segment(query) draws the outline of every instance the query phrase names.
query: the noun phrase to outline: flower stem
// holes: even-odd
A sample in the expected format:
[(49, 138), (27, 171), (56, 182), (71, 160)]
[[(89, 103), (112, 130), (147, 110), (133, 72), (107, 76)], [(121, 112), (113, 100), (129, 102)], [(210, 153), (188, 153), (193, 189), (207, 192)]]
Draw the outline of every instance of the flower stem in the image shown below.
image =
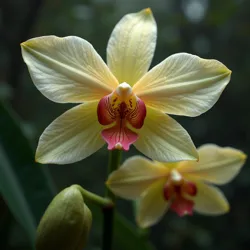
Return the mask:
[(88, 191), (80, 186), (81, 185), (74, 184), (76, 185), (72, 185), (75, 187), (80, 191), (84, 199), (88, 200), (97, 205), (102, 207), (103, 208), (107, 208), (115, 206), (112, 200), (108, 198), (104, 198), (89, 191)]
[[(113, 201), (114, 206), (107, 207), (103, 207), (103, 246), (102, 250), (112, 250), (113, 234), (114, 215), (115, 209), (115, 195), (106, 187), (105, 191), (105, 195), (107, 199), (109, 199)], [(111, 150), (109, 154), (108, 175), (112, 172), (117, 169), (120, 163), (121, 155), (122, 151), (120, 150)]]

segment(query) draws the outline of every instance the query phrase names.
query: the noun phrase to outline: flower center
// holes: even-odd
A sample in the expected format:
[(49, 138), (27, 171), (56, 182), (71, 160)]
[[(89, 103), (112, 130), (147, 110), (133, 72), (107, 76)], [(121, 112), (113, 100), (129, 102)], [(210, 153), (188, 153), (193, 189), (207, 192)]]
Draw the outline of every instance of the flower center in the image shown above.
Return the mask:
[(119, 85), (112, 93), (102, 98), (99, 103), (97, 109), (98, 120), (100, 124), (109, 127), (104, 129), (101, 134), (103, 138), (108, 144), (108, 150), (118, 149), (129, 150), (130, 145), (136, 141), (139, 135), (127, 127), (130, 125), (133, 127), (131, 128), (139, 129), (143, 126), (144, 120), (146, 116), (146, 107), (143, 101), (134, 94), (130, 85), (124, 82)]
[(177, 213), (180, 216), (188, 215), (192, 215), (193, 213), (194, 202), (189, 198), (196, 195), (197, 193), (197, 188), (195, 184), (184, 179), (183, 178), (178, 171), (174, 170), (172, 170), (170, 174), (169, 178), (166, 183), (163, 190), (164, 199), (170, 202), (171, 202), (171, 209)]

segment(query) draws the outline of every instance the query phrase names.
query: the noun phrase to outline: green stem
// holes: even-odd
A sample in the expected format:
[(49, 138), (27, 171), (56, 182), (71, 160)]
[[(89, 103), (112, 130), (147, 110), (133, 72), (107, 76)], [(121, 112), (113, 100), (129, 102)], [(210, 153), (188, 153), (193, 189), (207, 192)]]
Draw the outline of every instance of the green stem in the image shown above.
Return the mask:
[[(108, 175), (118, 168), (119, 164), (120, 164), (121, 156), (121, 150), (111, 150), (109, 154), (108, 171)], [(106, 186), (105, 191), (105, 196), (111, 199), (111, 200), (115, 200), (115, 196)]]
[(97, 205), (102, 207), (103, 208), (107, 208), (115, 206), (112, 200), (108, 198), (104, 198), (91, 192), (86, 190), (79, 185), (76, 184), (72, 186), (76, 187), (79, 191), (80, 191), (84, 199), (88, 200)]
[[(103, 210), (103, 246), (102, 250), (112, 250), (113, 234), (114, 215), (115, 209), (115, 196), (106, 186), (105, 192), (105, 196), (113, 201), (114, 206), (110, 207), (104, 207)], [(120, 163), (122, 150), (111, 150), (109, 154), (108, 175), (118, 168)]]

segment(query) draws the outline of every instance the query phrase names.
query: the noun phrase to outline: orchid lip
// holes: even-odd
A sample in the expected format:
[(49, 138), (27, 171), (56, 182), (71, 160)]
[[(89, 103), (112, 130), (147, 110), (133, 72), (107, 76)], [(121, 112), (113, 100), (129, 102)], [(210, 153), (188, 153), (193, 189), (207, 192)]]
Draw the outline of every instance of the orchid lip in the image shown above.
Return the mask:
[[(130, 85), (124, 82), (124, 83), (119, 84), (115, 91), (114, 91), (109, 95), (105, 96), (99, 101), (97, 110), (98, 120), (100, 124), (104, 126), (104, 128), (101, 133), (102, 137), (108, 144), (108, 150), (118, 149), (129, 150), (130, 145), (134, 143), (138, 138), (138, 134), (130, 129), (139, 129), (143, 126), (146, 115), (146, 107), (143, 101), (134, 94)], [(105, 126), (110, 126), (106, 129)]]
[(176, 170), (172, 170), (166, 183), (163, 190), (163, 195), (165, 200), (171, 203), (170, 208), (174, 211), (180, 216), (188, 215), (192, 215), (193, 213), (194, 201), (188, 198), (190, 196), (192, 197), (197, 195), (197, 188), (195, 183), (186, 180), (182, 178), (182, 176)]

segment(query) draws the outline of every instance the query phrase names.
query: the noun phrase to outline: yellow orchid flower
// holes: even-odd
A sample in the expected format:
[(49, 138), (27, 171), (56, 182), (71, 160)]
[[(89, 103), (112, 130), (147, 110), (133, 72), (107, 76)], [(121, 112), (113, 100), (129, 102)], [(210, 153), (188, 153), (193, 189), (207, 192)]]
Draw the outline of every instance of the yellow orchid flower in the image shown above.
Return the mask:
[(218, 215), (223, 214), (229, 211), (229, 204), (222, 192), (216, 187), (209, 184), (223, 185), (229, 182), (238, 174), (246, 159), (246, 155), (242, 151), (227, 147), (222, 148), (213, 144), (206, 144), (198, 149), (199, 157), (199, 162), (195, 161), (184, 161), (173, 163), (161, 163), (149, 160), (143, 157), (135, 156), (127, 159), (119, 169), (111, 173), (106, 183), (108, 186), (116, 195), (126, 199), (137, 199), (137, 212), (136, 219), (139, 226), (145, 228), (153, 225), (157, 223), (170, 208), (180, 216), (193, 214), (193, 210), (199, 213), (207, 215)]
[(36, 154), (36, 161), (43, 163), (53, 163), (62, 164), (75, 162), (85, 158), (100, 149), (106, 142), (109, 150), (116, 149), (128, 150), (131, 144), (148, 157), (161, 161), (193, 160), (197, 158), (197, 152), (191, 138), (183, 127), (165, 113), (178, 115), (193, 116), (199, 115), (211, 108), (217, 100), (230, 79), (231, 71), (221, 63), (215, 60), (206, 60), (194, 55), (184, 53), (174, 54), (147, 72), (151, 63), (156, 45), (157, 27), (151, 10), (149, 8), (136, 13), (125, 15), (115, 27), (108, 42), (107, 51), (107, 66), (90, 43), (83, 39), (72, 36), (61, 38), (54, 36), (45, 36), (31, 39), (21, 44), (23, 58), (28, 67), (32, 79), (35, 85), (41, 93), (54, 102), (63, 103), (82, 103), (66, 112), (50, 124), (41, 135)]

